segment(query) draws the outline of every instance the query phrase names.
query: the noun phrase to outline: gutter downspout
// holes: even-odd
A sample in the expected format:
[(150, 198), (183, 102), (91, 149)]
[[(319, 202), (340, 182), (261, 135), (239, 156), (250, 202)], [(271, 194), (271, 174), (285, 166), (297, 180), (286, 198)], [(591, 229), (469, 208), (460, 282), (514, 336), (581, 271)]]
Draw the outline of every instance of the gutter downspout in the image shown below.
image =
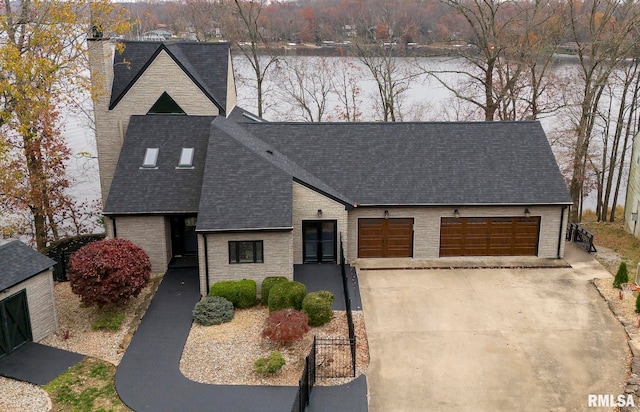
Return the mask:
[(113, 237), (116, 238), (117, 238), (117, 234), (116, 219), (114, 215), (111, 219), (112, 221)]
[(558, 242), (557, 251), (557, 255), (558, 259), (561, 259), (561, 250), (562, 240), (564, 235), (563, 231), (565, 216), (565, 210), (569, 207), (567, 206), (563, 206), (561, 214), (561, 218), (560, 225)]
[(206, 235), (202, 235), (204, 244), (205, 274), (205, 281), (206, 289), (205, 296), (207, 296), (208, 295), (210, 286), (209, 281), (209, 275), (208, 254), (208, 245)]

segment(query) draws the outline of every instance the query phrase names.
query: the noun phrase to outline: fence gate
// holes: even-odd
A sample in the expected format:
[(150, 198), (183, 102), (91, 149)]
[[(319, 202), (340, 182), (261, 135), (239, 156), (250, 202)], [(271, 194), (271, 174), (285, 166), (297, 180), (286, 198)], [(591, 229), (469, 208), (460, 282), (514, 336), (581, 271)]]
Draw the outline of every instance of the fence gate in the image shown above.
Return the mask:
[(354, 340), (347, 338), (316, 338), (316, 375), (317, 379), (330, 378), (355, 377), (355, 366), (352, 360), (352, 349), (355, 345)]

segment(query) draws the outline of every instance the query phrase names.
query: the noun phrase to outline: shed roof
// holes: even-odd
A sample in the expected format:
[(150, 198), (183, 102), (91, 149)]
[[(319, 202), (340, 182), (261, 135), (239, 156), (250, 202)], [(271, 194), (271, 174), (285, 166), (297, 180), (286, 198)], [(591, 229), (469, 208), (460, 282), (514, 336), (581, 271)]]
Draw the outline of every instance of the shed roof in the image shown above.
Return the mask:
[(52, 267), (56, 262), (36, 251), (22, 242), (16, 240), (0, 246), (0, 291), (10, 288)]

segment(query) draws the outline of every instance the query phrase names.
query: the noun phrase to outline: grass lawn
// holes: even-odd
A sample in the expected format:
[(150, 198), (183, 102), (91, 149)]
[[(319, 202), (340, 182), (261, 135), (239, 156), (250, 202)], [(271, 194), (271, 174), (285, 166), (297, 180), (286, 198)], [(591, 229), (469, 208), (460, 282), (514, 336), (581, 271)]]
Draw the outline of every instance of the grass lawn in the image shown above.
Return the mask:
[(595, 215), (592, 211), (584, 212), (582, 224), (590, 231), (594, 234), (594, 242), (596, 247), (601, 246), (605, 247), (614, 251), (620, 255), (622, 259), (626, 261), (630, 272), (635, 272), (635, 268), (640, 259), (640, 240), (624, 230), (624, 221), (622, 220), (624, 215), (622, 208), (617, 208), (616, 213), (618, 220), (614, 222), (596, 222)]
[(115, 366), (110, 363), (86, 356), (81, 362), (75, 365), (66, 372), (44, 386), (52, 401), (52, 412), (65, 411), (81, 412), (88, 411), (130, 411), (119, 398), (115, 390), (114, 384)]

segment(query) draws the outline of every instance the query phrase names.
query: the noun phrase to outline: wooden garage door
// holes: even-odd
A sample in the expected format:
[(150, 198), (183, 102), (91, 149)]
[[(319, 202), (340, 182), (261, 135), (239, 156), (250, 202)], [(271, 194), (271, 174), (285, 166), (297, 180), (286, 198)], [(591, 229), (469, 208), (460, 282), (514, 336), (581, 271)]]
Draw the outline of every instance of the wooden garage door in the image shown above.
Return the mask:
[(413, 257), (413, 218), (396, 218), (394, 219), (358, 219), (358, 257), (362, 258), (381, 257)]
[(25, 343), (32, 340), (26, 293), (26, 289), (19, 292), (1, 301), (0, 302), (0, 357), (10, 353)]
[(442, 218), (440, 236), (440, 256), (537, 256), (538, 239), (539, 235), (540, 217), (495, 217), (493, 218)]

